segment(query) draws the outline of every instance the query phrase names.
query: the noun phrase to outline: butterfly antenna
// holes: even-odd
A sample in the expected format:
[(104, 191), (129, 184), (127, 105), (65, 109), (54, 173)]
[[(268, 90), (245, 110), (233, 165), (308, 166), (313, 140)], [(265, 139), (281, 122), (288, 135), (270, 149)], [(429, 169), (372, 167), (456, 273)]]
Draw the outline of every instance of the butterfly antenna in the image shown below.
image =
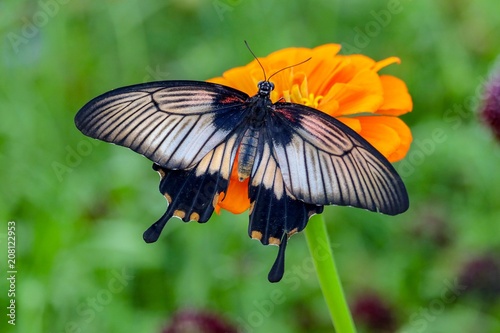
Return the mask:
[(246, 46), (255, 59), (258, 63), (262, 69), (264, 76), (264, 81), (268, 81), (268, 78), (267, 80), (265, 70), (263, 66), (257, 57), (251, 49), (249, 45), (246, 40), (244, 42)]
[(269, 80), (274, 76), (279, 73), (287, 69), (298, 66), (302, 64), (307, 62), (307, 61), (311, 60), (312, 57), (310, 57), (300, 62), (293, 65), (288, 66), (281, 69), (271, 75), (268, 80)]

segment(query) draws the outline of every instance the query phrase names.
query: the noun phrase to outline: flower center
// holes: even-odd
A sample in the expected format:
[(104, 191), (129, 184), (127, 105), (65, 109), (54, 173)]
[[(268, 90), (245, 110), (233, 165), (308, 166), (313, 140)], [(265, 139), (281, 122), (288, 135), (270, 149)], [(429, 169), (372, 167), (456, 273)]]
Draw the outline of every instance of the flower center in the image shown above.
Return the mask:
[(323, 98), (323, 96), (316, 96), (312, 93), (310, 93), (308, 97), (302, 97), (301, 100), (302, 104), (303, 104), (310, 107), (317, 108), (318, 108), (320, 102)]
[(310, 93), (308, 87), (307, 76), (302, 73), (296, 73), (292, 78), (292, 82), (291, 89), (285, 93), (285, 100), (298, 104), (302, 104), (310, 107), (317, 108), (324, 96), (320, 95), (315, 95), (314, 93)]

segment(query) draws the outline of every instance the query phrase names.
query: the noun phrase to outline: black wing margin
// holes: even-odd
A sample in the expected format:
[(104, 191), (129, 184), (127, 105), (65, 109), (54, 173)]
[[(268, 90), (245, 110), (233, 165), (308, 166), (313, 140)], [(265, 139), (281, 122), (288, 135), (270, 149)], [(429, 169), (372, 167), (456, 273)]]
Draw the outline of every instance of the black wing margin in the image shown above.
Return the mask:
[(391, 215), (402, 213), (408, 209), (409, 203), (407, 192), (401, 179), (389, 161), (361, 136), (341, 122), (319, 111), (305, 106), (288, 103), (275, 103), (275, 111), (269, 115), (270, 128), (276, 133), (272, 137), (273, 153), (276, 157), (286, 186), (295, 197), (307, 203), (322, 205), (334, 204), (358, 207)]
[(243, 119), (243, 104), (249, 96), (235, 89), (212, 83), (196, 81), (160, 81), (120, 88), (113, 90), (95, 98), (86, 104), (76, 115), (75, 124), (82, 133), (88, 136), (127, 147), (145, 156), (157, 164), (168, 169), (186, 169), (194, 167), (205, 155), (225, 140), (228, 135)]

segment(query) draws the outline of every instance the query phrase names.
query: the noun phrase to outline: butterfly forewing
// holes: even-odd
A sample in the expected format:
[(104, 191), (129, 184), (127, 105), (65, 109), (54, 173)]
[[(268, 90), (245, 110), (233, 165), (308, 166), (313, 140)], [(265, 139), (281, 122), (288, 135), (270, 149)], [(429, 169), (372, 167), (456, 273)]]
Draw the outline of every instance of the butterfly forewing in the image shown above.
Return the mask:
[(242, 92), (216, 84), (194, 81), (163, 81), (120, 88), (102, 95), (89, 102), (80, 110), (75, 118), (76, 126), (88, 136), (127, 147), (147, 157), (161, 166), (170, 169), (185, 169), (193, 167), (209, 152), (226, 139), (229, 134), (242, 122), (244, 110), (243, 105), (248, 96)]
[(297, 198), (311, 204), (322, 205), (332, 204), (353, 206), (392, 215), (404, 212), (408, 207), (408, 197), (403, 182), (392, 166), (377, 150), (350, 128), (339, 121), (323, 113), (305, 106), (287, 103), (276, 103), (274, 109), (269, 118), (269, 127), (275, 133), (272, 137), (274, 151), (285, 183), (292, 194)]

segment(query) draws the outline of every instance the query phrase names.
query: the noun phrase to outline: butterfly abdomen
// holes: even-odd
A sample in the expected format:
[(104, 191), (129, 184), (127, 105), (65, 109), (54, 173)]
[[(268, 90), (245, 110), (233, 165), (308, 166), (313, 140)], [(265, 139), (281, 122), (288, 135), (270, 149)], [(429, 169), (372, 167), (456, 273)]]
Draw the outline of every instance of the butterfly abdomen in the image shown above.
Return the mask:
[(251, 127), (247, 129), (243, 137), (239, 147), (238, 164), (238, 175), (240, 182), (246, 179), (250, 176), (255, 159), (257, 148), (259, 141), (259, 130)]
[(248, 109), (245, 121), (248, 126), (243, 136), (239, 147), (238, 160), (238, 175), (240, 182), (250, 177), (257, 152), (257, 148), (259, 143), (260, 133), (261, 129), (265, 126), (266, 120), (273, 107), (271, 100), (269, 98), (268, 93), (262, 95), (259, 90), (259, 94), (248, 99)]

